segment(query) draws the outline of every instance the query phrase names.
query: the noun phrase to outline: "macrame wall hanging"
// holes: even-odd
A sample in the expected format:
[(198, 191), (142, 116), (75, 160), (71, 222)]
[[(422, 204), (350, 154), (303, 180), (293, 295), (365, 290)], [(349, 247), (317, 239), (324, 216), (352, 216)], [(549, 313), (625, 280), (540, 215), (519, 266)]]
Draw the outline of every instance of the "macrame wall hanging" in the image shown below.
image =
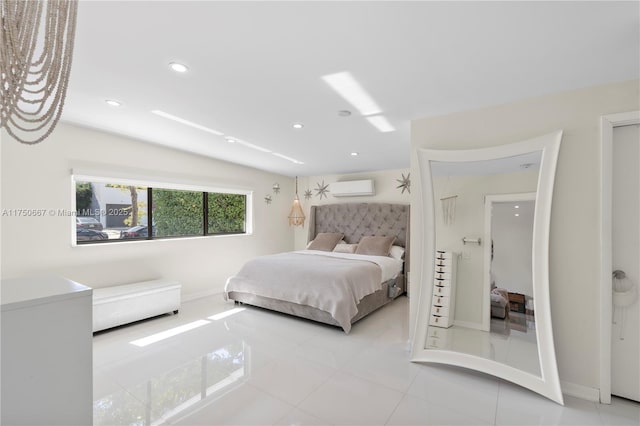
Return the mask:
[(442, 208), (443, 217), (443, 221), (446, 226), (452, 226), (455, 222), (456, 209), (457, 195), (453, 195), (455, 196), (450, 196), (442, 198), (440, 200)]

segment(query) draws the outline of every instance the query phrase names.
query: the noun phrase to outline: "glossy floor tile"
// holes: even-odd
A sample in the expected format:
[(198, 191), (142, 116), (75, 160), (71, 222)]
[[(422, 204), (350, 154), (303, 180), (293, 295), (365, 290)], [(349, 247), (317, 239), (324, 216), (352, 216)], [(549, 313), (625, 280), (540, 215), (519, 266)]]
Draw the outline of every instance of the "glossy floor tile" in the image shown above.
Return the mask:
[[(603, 405), (565, 396), (566, 406), (561, 406), (520, 387), (479, 373), (452, 367), (409, 363), (408, 346), (408, 298), (402, 297), (356, 324), (349, 335), (336, 328), (251, 307), (241, 309), (217, 295), (183, 303), (179, 314), (163, 316), (94, 335), (94, 425), (103, 425), (387, 425), (640, 425), (640, 404), (614, 398), (612, 405)], [(166, 337), (167, 331), (179, 330), (172, 337)], [(139, 346), (150, 339), (157, 341)]]

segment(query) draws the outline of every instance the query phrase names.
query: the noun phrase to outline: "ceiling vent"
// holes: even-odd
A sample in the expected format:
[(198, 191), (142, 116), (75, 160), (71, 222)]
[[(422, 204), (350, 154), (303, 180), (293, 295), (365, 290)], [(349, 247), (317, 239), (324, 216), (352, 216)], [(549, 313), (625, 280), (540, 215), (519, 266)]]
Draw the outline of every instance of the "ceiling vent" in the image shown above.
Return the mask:
[(374, 180), (358, 180), (356, 181), (351, 181), (335, 182), (330, 184), (330, 193), (335, 197), (343, 197), (366, 196), (371, 196), (375, 195)]

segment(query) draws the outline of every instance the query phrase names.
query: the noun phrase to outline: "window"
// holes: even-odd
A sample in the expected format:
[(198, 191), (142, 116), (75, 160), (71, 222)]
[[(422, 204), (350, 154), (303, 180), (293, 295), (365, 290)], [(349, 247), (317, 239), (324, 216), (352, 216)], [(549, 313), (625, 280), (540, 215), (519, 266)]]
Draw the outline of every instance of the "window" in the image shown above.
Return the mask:
[(249, 193), (204, 192), (200, 191), (115, 183), (104, 182), (100, 180), (76, 180), (75, 187), (76, 209), (75, 213), (76, 237), (76, 244), (106, 243), (116, 241), (147, 240), (155, 239), (234, 234), (246, 234), (248, 228), (247, 221), (248, 197)]
[(208, 202), (207, 205), (207, 229), (209, 234), (223, 234), (246, 233), (246, 196), (239, 194), (211, 193), (207, 193)]
[(154, 236), (163, 237), (190, 236), (203, 235), (203, 219), (204, 215), (203, 202), (203, 192), (163, 189), (155, 189), (152, 196), (153, 202), (152, 214), (155, 231)]

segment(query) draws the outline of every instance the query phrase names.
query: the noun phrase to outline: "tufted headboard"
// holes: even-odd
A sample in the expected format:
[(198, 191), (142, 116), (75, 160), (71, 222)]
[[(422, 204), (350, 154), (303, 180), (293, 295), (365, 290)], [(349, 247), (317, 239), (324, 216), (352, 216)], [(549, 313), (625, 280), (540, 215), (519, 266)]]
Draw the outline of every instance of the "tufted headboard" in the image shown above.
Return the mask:
[(344, 240), (351, 244), (358, 243), (363, 236), (377, 235), (384, 236), (396, 236), (395, 244), (405, 248), (405, 271), (409, 271), (409, 240), (410, 206), (406, 204), (372, 203), (345, 203), (341, 204), (335, 204), (311, 206), (309, 222), (309, 232), (308, 241), (314, 239), (317, 234), (323, 232), (334, 232), (344, 234)]

